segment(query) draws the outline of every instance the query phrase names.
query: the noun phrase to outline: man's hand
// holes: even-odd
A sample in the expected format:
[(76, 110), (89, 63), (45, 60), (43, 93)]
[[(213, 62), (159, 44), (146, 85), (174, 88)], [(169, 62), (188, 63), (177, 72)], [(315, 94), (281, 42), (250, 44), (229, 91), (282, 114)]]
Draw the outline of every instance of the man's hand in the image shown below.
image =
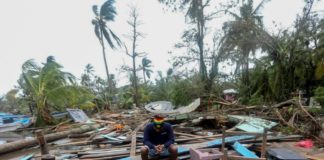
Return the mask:
[(164, 145), (163, 144), (155, 146), (155, 150), (157, 151), (157, 154), (159, 154), (163, 151)]
[(155, 146), (156, 154), (160, 154), (161, 152), (160, 145), (157, 145)]

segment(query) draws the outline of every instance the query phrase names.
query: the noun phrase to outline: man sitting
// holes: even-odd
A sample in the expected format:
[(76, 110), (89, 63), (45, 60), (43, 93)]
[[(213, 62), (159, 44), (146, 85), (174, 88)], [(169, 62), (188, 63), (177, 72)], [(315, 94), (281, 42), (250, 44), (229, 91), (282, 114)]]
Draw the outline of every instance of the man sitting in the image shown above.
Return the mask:
[(148, 157), (158, 157), (163, 156), (161, 157), (170, 156), (170, 160), (176, 160), (177, 158), (177, 148), (174, 144), (174, 136), (172, 126), (168, 123), (164, 122), (164, 116), (159, 114), (158, 114), (153, 117), (153, 122), (147, 125), (144, 130), (144, 147), (141, 148), (141, 154), (142, 160), (148, 160)]

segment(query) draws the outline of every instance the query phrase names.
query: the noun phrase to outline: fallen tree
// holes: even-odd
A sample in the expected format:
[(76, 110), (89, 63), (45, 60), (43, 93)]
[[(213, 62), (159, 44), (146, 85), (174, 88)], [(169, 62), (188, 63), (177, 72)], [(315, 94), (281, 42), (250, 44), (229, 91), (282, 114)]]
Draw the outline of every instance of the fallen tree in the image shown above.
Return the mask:
[[(82, 126), (79, 128), (72, 129), (67, 131), (63, 131), (58, 133), (54, 133), (45, 135), (45, 138), (47, 142), (50, 142), (55, 140), (65, 138), (69, 136), (67, 135), (74, 134), (79, 134), (90, 131), (94, 130), (103, 126), (104, 125), (96, 124), (94, 125), (88, 125)], [(0, 145), (0, 154), (2, 154), (10, 152), (19, 150), (24, 148), (33, 146), (38, 145), (37, 139), (35, 138), (31, 138), (31, 139), (15, 141), (13, 142)]]

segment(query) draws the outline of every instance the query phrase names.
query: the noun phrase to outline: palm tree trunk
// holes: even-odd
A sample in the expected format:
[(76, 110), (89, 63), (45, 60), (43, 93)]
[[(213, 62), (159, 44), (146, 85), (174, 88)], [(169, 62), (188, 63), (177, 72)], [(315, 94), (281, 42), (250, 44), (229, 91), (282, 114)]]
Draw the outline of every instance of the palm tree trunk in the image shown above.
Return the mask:
[(143, 74), (144, 84), (146, 84), (146, 82), (145, 69), (143, 65)]
[[(104, 62), (106, 72), (108, 85), (108, 93), (110, 94), (112, 90), (112, 88), (110, 87), (112, 87), (110, 78), (110, 74), (109, 73), (107, 60), (106, 58), (105, 47), (103, 39), (103, 33), (102, 29), (100, 29), (101, 37), (100, 39), (102, 47), (102, 50)], [(108, 106), (107, 108), (111, 107), (110, 106), (110, 102), (108, 97)]]
[(249, 63), (248, 56), (247, 54), (245, 65), (245, 85), (248, 86), (249, 86), (250, 83), (249, 78)]
[(32, 103), (30, 103), (28, 104), (29, 110), (32, 116), (34, 115), (33, 109), (32, 106), (33, 108)]
[(112, 87), (110, 85), (110, 76), (108, 67), (107, 58), (106, 60), (105, 45), (103, 39), (103, 32), (100, 28), (101, 35), (100, 40), (102, 46), (102, 50), (104, 62), (106, 73), (107, 76), (108, 88)]
[(207, 71), (204, 59), (204, 30), (205, 24), (203, 8), (203, 4), (202, 0), (198, 0), (199, 9), (198, 10), (197, 22), (198, 38), (199, 57), (200, 65), (200, 69), (201, 79), (205, 85), (205, 86), (206, 91), (209, 87), (207, 83), (206, 84), (207, 76)]
[[(136, 29), (136, 25), (134, 25), (133, 36), (132, 52), (133, 68), (133, 72), (134, 80), (133, 80), (134, 82), (133, 83), (135, 91), (134, 97), (134, 101), (137, 108), (138, 104), (139, 106), (138, 101), (138, 87), (137, 82), (136, 67), (136, 60), (135, 62), (136, 54), (135, 50), (136, 48), (136, 36), (137, 32)], [(136, 24), (136, 19), (134, 19), (134, 24)]]
[(41, 101), (37, 103), (37, 116), (36, 125), (38, 126), (49, 125), (54, 124), (54, 119), (50, 113), (50, 109), (49, 111), (48, 106), (45, 101), (45, 105), (44, 103), (43, 105)]
[(249, 82), (249, 51), (248, 46), (247, 48), (246, 46), (242, 48), (243, 61), (245, 61), (242, 64), (242, 81), (246, 88), (247, 86), (248, 88)]

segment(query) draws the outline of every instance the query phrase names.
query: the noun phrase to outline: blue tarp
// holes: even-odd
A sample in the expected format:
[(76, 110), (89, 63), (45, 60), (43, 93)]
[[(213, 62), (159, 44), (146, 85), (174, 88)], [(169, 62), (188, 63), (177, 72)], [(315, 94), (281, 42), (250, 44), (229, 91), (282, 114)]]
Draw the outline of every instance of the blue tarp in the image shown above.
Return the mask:
[[(22, 124), (24, 126), (28, 126), (31, 122), (31, 118), (29, 116), (23, 115), (12, 115), (14, 114), (0, 112), (0, 126), (2, 125), (9, 124)], [(3, 124), (5, 123), (3, 121), (7, 119), (11, 119), (12, 121), (11, 123), (7, 123)]]

